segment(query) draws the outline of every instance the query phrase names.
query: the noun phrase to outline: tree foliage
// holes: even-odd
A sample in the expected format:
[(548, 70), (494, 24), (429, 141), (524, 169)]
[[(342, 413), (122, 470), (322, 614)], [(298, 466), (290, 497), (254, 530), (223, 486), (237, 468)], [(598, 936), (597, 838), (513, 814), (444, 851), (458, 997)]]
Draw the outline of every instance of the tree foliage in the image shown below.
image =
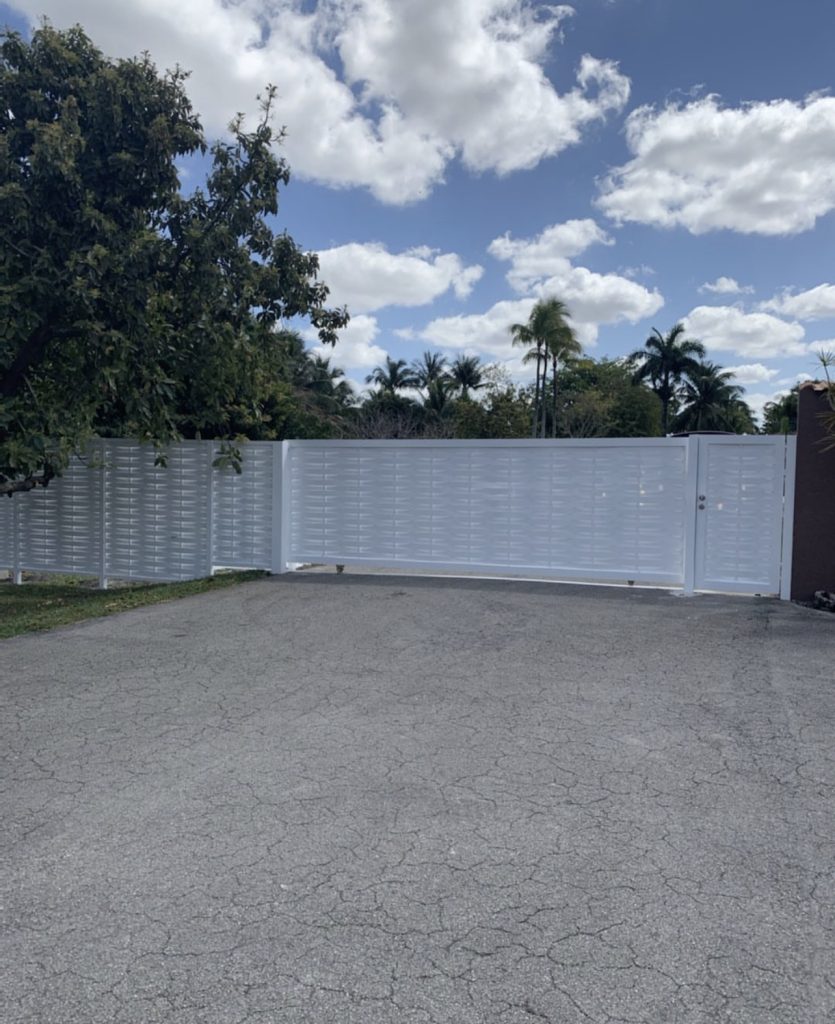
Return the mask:
[[(239, 116), (230, 127), (230, 139), (209, 147), (185, 91), (186, 74), (179, 69), (160, 75), (149, 57), (109, 61), (79, 28), (59, 32), (46, 24), (27, 42), (11, 31), (0, 37), (0, 493), (47, 483), (94, 431), (117, 431), (160, 443), (184, 434), (228, 435), (241, 418), (258, 418), (262, 404), (278, 400), (276, 369), (283, 355), (276, 331), (287, 318), (309, 318), (323, 343), (333, 343), (348, 313), (326, 307), (327, 288), (317, 280), (318, 258), (301, 251), (287, 234), (275, 234), (265, 219), (278, 210), (278, 189), (289, 181), (289, 168), (273, 149), (277, 136), (271, 125), (272, 89), (264, 96), (262, 120), (249, 131)], [(210, 150), (212, 166), (205, 186), (182, 195), (176, 165), (185, 156)]]
[(762, 431), (766, 434), (784, 434), (795, 433), (797, 429), (798, 403), (799, 385), (795, 385), (788, 393), (773, 401), (766, 403), (763, 409), (763, 416)]
[(629, 437), (658, 436), (661, 432), (661, 404), (656, 394), (640, 381), (635, 380), (630, 364), (616, 360), (584, 358), (573, 362), (558, 373), (558, 388), (557, 419), (559, 436), (572, 437)]
[(689, 369), (687, 378), (682, 381), (678, 395), (681, 408), (672, 424), (675, 431), (728, 431), (740, 433), (753, 433), (755, 429), (753, 418), (747, 405), (742, 399), (742, 388), (732, 383), (734, 374), (708, 361), (702, 361)]
[(400, 359), (395, 360), (387, 355), (385, 365), (375, 366), (366, 378), (366, 383), (377, 385), (380, 393), (389, 396), (395, 396), (400, 390), (418, 388), (419, 380), (415, 372), (411, 370), (405, 360)]
[(476, 391), (485, 387), (480, 360), (476, 357), (459, 356), (453, 363), (449, 370), (448, 378), (452, 386), (458, 393), (463, 400), (469, 399), (471, 391)]

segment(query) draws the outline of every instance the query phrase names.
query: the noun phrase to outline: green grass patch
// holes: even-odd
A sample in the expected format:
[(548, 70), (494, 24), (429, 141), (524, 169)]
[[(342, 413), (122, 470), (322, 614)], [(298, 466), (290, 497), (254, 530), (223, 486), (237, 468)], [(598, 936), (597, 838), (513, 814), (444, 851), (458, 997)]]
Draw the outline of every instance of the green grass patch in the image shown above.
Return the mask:
[(268, 573), (261, 571), (226, 572), (209, 578), (175, 583), (133, 583), (102, 591), (97, 589), (93, 580), (62, 576), (15, 585), (10, 582), (0, 582), (0, 639), (30, 632), (46, 630), (91, 618), (110, 615), (134, 608), (215, 590), (265, 577)]

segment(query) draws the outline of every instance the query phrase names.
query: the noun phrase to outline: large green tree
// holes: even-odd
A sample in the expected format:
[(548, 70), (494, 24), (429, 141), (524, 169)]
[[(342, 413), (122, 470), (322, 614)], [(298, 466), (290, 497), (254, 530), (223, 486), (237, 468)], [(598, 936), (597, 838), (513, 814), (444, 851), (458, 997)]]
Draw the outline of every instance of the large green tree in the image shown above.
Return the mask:
[(705, 357), (706, 352), (701, 342), (685, 338), (685, 326), (678, 322), (665, 336), (655, 328), (642, 349), (633, 352), (630, 358), (639, 364), (635, 379), (648, 382), (660, 399), (662, 406), (662, 428), (664, 435), (668, 432), (672, 415), (675, 410), (678, 390), (685, 376), (698, 367), (699, 361)]
[[(225, 434), (241, 407), (256, 406), (265, 396), (281, 323), (299, 317), (310, 320), (323, 343), (333, 343), (348, 313), (326, 307), (327, 288), (317, 280), (318, 258), (300, 250), (287, 233), (275, 234), (266, 220), (278, 210), (278, 188), (289, 181), (289, 168), (273, 149), (279, 138), (271, 125), (272, 89), (263, 97), (263, 118), (249, 131), (240, 117), (231, 126), (228, 139), (209, 147), (185, 91), (185, 72), (159, 73), (149, 57), (116, 61), (106, 58), (79, 28), (59, 32), (45, 24), (28, 42), (12, 31), (0, 36), (0, 494), (47, 484), (96, 430), (118, 428), (159, 444), (187, 432)], [(209, 150), (212, 165), (205, 185), (187, 196), (180, 192), (177, 165), (184, 157)]]
[(630, 365), (620, 360), (582, 358), (571, 362), (558, 372), (558, 432), (563, 437), (635, 437), (658, 436), (661, 432), (661, 404), (656, 394), (641, 381), (636, 381)]

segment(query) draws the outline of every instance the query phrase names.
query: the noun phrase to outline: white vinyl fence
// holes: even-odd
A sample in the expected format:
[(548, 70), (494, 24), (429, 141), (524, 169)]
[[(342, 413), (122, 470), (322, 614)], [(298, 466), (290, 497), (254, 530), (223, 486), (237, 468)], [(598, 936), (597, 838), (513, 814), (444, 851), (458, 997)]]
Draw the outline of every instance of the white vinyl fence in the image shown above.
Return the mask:
[(219, 568), (273, 568), (274, 465), (277, 459), (280, 467), (281, 445), (267, 442), (246, 443), (243, 473), (212, 467), (222, 450), (218, 441), (185, 441), (167, 448), (167, 466), (157, 466), (154, 448), (123, 440), (104, 440), (91, 445), (84, 459), (74, 460), (66, 472), (47, 486), (0, 502), (0, 564), (21, 570), (98, 575), (104, 584), (108, 577), (168, 581), (204, 577)]
[(225, 567), (283, 570), (293, 563), (357, 564), (664, 585), (692, 590), (764, 593), (786, 592), (793, 495), (794, 438), (704, 436), (685, 438), (549, 441), (322, 441), (253, 442), (243, 445), (243, 473), (213, 465), (220, 452), (220, 442), (183, 442), (170, 448), (167, 467), (154, 466), (154, 450), (128, 441), (101, 441), (48, 488), (0, 502), (0, 564), (10, 568), (98, 575), (104, 584), (108, 577), (165, 580), (196, 578)]

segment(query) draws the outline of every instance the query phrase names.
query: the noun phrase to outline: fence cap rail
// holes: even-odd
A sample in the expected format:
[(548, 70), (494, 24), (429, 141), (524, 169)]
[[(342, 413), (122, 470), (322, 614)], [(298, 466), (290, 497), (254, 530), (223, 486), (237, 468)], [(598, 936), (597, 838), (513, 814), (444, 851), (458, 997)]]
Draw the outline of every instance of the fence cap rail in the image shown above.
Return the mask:
[(577, 448), (660, 447), (665, 448), (686, 447), (687, 439), (678, 437), (652, 438), (514, 439), (341, 439), (294, 439), (287, 442), (290, 447), (311, 448), (354, 447), (370, 448), (379, 447), (408, 448), (425, 448), (434, 447), (447, 449), (454, 448), (528, 448), (542, 450), (552, 448)]

